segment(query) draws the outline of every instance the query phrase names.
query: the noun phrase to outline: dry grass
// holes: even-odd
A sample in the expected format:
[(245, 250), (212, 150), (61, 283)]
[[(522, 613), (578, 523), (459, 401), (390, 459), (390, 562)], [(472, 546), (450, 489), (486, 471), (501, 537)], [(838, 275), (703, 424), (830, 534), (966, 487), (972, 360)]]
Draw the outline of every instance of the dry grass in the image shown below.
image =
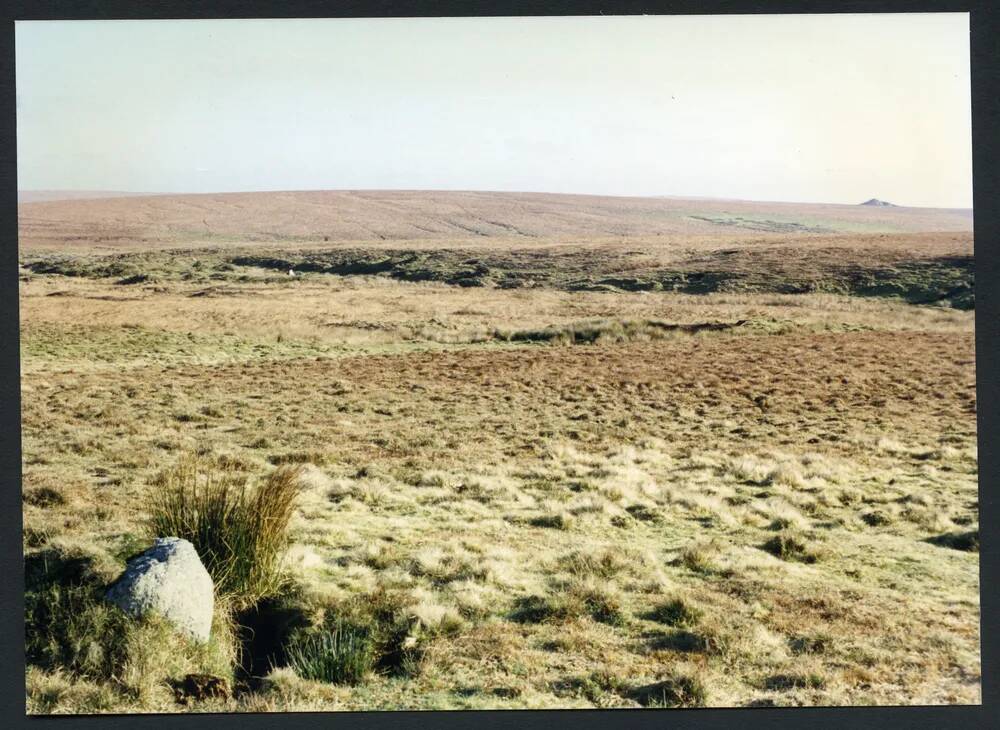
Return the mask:
[[(818, 293), (802, 295), (477, 289), (318, 274), (297, 281), (222, 283), (215, 296), (190, 296), (206, 286), (179, 279), (133, 289), (106, 280), (38, 274), (22, 285), (24, 542), (29, 553), (71, 543), (121, 559), (142, 543), (150, 508), (165, 492), (157, 477), (194, 453), (229, 485), (225, 505), (254, 503), (253, 477), (299, 465), (296, 500), (250, 511), (288, 515), (290, 543), (280, 560), (303, 589), (294, 599), (312, 630), (339, 619), (378, 629), (377, 655), (390, 657), (351, 687), (308, 680), (281, 666), (232, 699), (176, 706), (161, 671), (150, 671), (140, 695), (98, 675), (73, 674), (64, 661), (32, 664), (27, 677), (31, 712), (435, 708), (628, 707), (659, 703), (708, 706), (967, 703), (980, 701), (975, 367), (972, 312)], [(482, 340), (484, 331), (535, 329), (610, 318), (690, 323), (752, 319), (753, 328), (575, 345)]]
[(288, 540), (288, 530), (299, 488), (299, 469), (286, 467), (277, 468), (255, 489), (247, 491), (247, 475), (230, 468), (218, 468), (215, 463), (195, 458), (183, 460), (156, 480), (157, 489), (150, 506), (149, 531), (152, 536), (172, 536), (188, 540), (193, 544), (215, 584), (216, 591), (238, 608), (248, 606), (278, 591), (285, 579), (280, 565)]

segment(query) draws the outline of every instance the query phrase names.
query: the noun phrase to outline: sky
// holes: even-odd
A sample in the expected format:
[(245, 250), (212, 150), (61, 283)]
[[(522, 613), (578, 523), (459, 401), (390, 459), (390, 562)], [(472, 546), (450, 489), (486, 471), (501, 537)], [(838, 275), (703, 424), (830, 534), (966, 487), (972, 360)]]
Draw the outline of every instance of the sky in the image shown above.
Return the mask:
[(967, 13), (932, 14), (858, 15), (154, 21), (23, 21), (16, 24), (18, 184), (21, 190), (100, 190), (166, 192), (335, 189), (452, 189), (707, 197), (853, 204), (874, 197), (909, 206), (972, 207), (969, 29)]

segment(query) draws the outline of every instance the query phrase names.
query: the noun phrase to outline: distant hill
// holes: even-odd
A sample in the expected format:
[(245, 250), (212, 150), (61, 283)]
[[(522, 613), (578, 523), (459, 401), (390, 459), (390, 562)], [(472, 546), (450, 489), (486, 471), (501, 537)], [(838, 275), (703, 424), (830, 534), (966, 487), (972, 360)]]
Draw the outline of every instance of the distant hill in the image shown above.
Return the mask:
[(114, 191), (79, 190), (18, 190), (18, 203), (41, 202), (66, 200), (97, 199), (144, 196), (152, 195), (154, 193)]
[(886, 201), (875, 198), (872, 198), (860, 204), (864, 206), (883, 207), (899, 207), (894, 204)]
[(73, 198), (19, 203), (19, 245), (90, 245), (110, 246), (185, 245), (232, 242), (304, 243), (430, 240), (450, 242), (508, 239), (535, 245), (545, 239), (573, 240), (662, 236), (758, 236), (946, 231), (972, 231), (972, 210), (738, 201), (726, 200), (521, 193), (439, 191), (300, 191)]

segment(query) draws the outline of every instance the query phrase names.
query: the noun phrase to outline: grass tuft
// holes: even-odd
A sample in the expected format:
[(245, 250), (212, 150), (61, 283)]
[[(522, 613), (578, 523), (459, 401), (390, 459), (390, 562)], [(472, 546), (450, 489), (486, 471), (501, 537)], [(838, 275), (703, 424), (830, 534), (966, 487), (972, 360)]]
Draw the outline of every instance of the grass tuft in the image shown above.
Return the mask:
[(764, 679), (763, 688), (770, 691), (783, 691), (806, 688), (815, 689), (821, 689), (825, 687), (826, 683), (825, 679), (821, 676), (812, 672), (811, 674), (775, 674)]
[(861, 519), (866, 525), (873, 527), (885, 526), (892, 523), (892, 518), (882, 511), (874, 510), (862, 514)]
[(966, 532), (956, 532), (946, 533), (926, 539), (929, 543), (943, 547), (966, 552), (979, 552), (979, 529)]
[(817, 635), (813, 636), (803, 635), (790, 638), (789, 645), (793, 653), (798, 655), (803, 654), (824, 654), (828, 652), (833, 642), (832, 638), (827, 635)]
[(598, 576), (604, 578), (611, 578), (628, 570), (629, 564), (622, 554), (609, 549), (605, 549), (597, 552), (578, 550), (563, 556), (558, 560), (558, 565), (565, 570), (576, 575), (587, 576)]
[(351, 624), (338, 623), (331, 629), (296, 634), (285, 649), (289, 666), (293, 668), (298, 676), (304, 679), (351, 685), (359, 684), (373, 670), (376, 658), (374, 643), (369, 631)]
[(27, 504), (42, 508), (64, 505), (67, 500), (63, 493), (57, 489), (50, 487), (38, 487), (30, 490), (25, 490), (22, 497), (23, 501)]
[(545, 514), (531, 518), (528, 522), (531, 526), (545, 528), (549, 528), (563, 530), (567, 530), (572, 526), (573, 520), (572, 516), (563, 512), (556, 512), (558, 513)]
[(793, 535), (785, 534), (777, 534), (760, 547), (765, 551), (783, 560), (811, 564), (816, 562), (818, 558), (817, 553), (809, 549), (803, 541)]
[(691, 605), (682, 598), (676, 598), (657, 605), (649, 615), (654, 620), (663, 624), (676, 627), (697, 625), (703, 615), (703, 611)]
[(630, 694), (634, 700), (644, 707), (703, 707), (707, 700), (707, 691), (704, 685), (698, 678), (681, 674), (674, 674), (664, 680), (634, 689)]
[(699, 573), (711, 573), (718, 567), (715, 559), (719, 553), (719, 544), (714, 541), (691, 544), (683, 550), (680, 556), (681, 563), (691, 571)]
[(219, 594), (228, 598), (237, 609), (246, 607), (279, 590), (283, 583), (280, 567), (282, 552), (288, 541), (288, 528), (294, 509), (298, 486), (299, 468), (283, 467), (276, 470), (254, 490), (248, 490), (243, 479), (204, 460), (185, 459), (164, 476), (162, 488), (152, 506), (148, 527), (155, 536), (176, 536), (191, 541), (212, 577)]
[(39, 591), (28, 592), (25, 596), (25, 618), (26, 658), (28, 663), (50, 669), (62, 668), (77, 676), (94, 679), (108, 679), (119, 673), (127, 658), (127, 638), (134, 627), (135, 621), (114, 605), (101, 600), (99, 591), (89, 585), (65, 585), (53, 584)]
[(511, 619), (521, 623), (539, 623), (553, 621), (565, 621), (588, 616), (595, 621), (614, 626), (623, 626), (626, 622), (626, 616), (617, 593), (609, 588), (591, 581), (574, 580), (560, 592), (546, 596), (532, 595), (516, 599)]

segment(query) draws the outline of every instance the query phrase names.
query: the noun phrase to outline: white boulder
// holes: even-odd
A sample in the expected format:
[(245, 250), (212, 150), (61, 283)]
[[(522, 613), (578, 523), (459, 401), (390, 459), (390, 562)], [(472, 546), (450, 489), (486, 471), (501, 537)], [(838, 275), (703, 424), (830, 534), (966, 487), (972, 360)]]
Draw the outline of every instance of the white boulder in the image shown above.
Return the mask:
[(214, 587), (212, 579), (202, 563), (194, 547), (189, 541), (174, 537), (156, 538), (151, 548), (129, 561), (123, 574), (107, 591), (106, 598), (134, 617), (138, 617), (153, 612), (175, 625), (179, 630), (197, 640), (204, 642), (209, 638), (214, 607)]

